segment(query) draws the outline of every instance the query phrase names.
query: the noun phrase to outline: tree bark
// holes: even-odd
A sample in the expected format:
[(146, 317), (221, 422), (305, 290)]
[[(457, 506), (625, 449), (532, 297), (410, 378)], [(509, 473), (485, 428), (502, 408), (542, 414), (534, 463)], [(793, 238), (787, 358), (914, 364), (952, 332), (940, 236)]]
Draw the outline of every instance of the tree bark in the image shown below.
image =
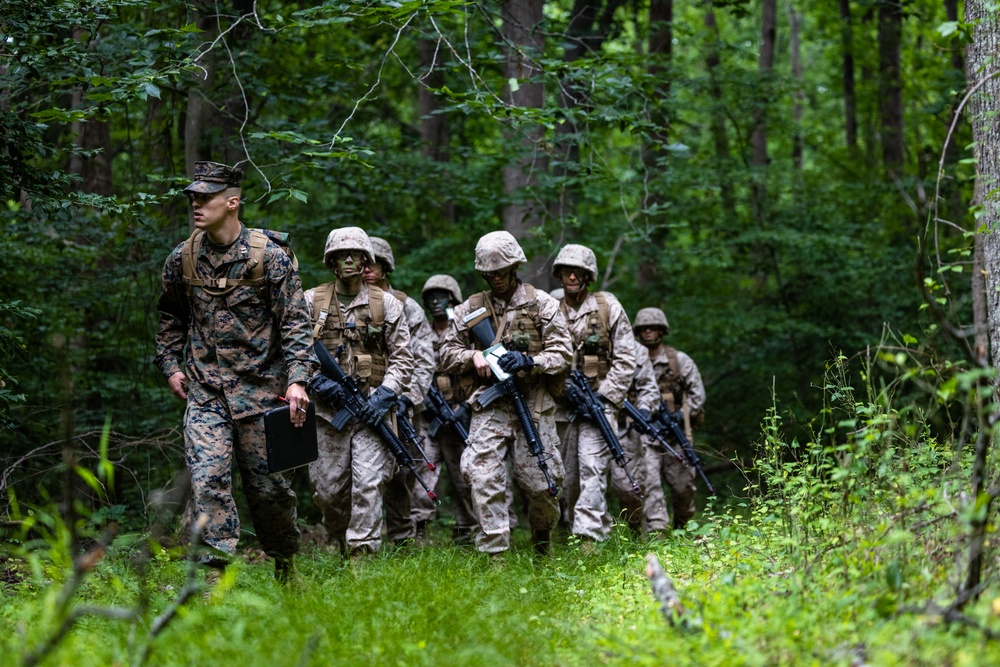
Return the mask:
[(754, 215), (759, 224), (766, 219), (767, 208), (766, 168), (769, 162), (766, 119), (769, 104), (772, 72), (774, 61), (776, 29), (776, 0), (762, 0), (761, 45), (758, 72), (758, 88), (753, 118), (753, 128), (751, 140), (752, 190)]
[(705, 11), (703, 21), (707, 34), (705, 49), (705, 57), (708, 75), (709, 96), (712, 104), (710, 125), (716, 156), (716, 163), (722, 208), (727, 217), (732, 220), (736, 220), (736, 209), (731, 176), (731, 157), (727, 126), (726, 109), (719, 74), (721, 67), (721, 60), (719, 49), (720, 36), (712, 0), (702, 0)]
[[(450, 161), (450, 133), (446, 114), (436, 113), (440, 108), (436, 95), (427, 88), (440, 88), (444, 82), (443, 70), (435, 62), (437, 44), (434, 40), (422, 39), (417, 42), (421, 65), (428, 73), (423, 78), (424, 84), (418, 87), (418, 105), (420, 116), (420, 131), (422, 152), (425, 157), (434, 162), (445, 164)], [(439, 215), (442, 222), (452, 224), (455, 220), (454, 205), (450, 197), (442, 196)]]
[[(184, 122), (184, 149), (186, 174), (190, 176), (194, 171), (194, 162), (211, 159), (211, 153), (205, 138), (207, 120), (211, 113), (211, 108), (206, 99), (214, 84), (216, 67), (214, 53), (209, 52), (201, 57), (198, 62), (204, 70), (197, 70), (192, 85), (188, 88), (186, 112)], [(210, 41), (217, 32), (217, 19), (210, 14), (210, 7), (199, 7), (196, 25), (206, 36), (206, 41)], [(189, 231), (194, 232), (194, 220), (189, 210)]]
[(882, 156), (884, 168), (900, 175), (904, 161), (903, 112), (902, 83), (900, 61), (900, 50), (902, 34), (902, 9), (901, 0), (882, 0), (878, 12), (879, 21), (878, 25), (880, 92), (879, 99), (881, 130)]
[(802, 17), (802, 13), (795, 10), (794, 4), (790, 1), (787, 6), (787, 11), (789, 24), (791, 69), (793, 88), (793, 101), (792, 116), (793, 126), (792, 159), (793, 165), (796, 171), (796, 179), (801, 181), (801, 173), (803, 166), (803, 142), (802, 127), (804, 90), (803, 69), (801, 58), (800, 40)]
[[(993, 367), (1000, 365), (998, 354), (1000, 347), (1000, 197), (996, 188), (1000, 180), (1000, 126), (996, 122), (996, 115), (1000, 108), (1000, 81), (994, 56), (1000, 48), (1000, 21), (994, 11), (987, 9), (985, 0), (966, 0), (966, 22), (974, 26), (973, 36), (966, 53), (967, 78), (971, 87), (985, 81), (970, 100), (969, 109), (978, 172), (977, 195), (982, 197), (979, 225), (985, 225), (986, 233), (981, 239), (985, 272), (985, 289), (988, 324), (988, 339)], [(972, 521), (966, 579), (962, 593), (965, 600), (978, 594), (981, 578), (982, 556), (981, 547), (990, 520), (988, 503), (986, 516)], [(976, 467), (973, 503), (984, 489), (992, 486), (986, 479), (992, 472)], [(980, 452), (980, 448), (992, 448), (992, 441), (984, 441), (977, 448), (977, 461), (988, 459), (988, 449)]]
[[(542, 82), (532, 81), (542, 73), (536, 59), (540, 57), (544, 43), (544, 35), (536, 29), (543, 19), (544, 0), (509, 0), (502, 5), (502, 34), (505, 41), (505, 78), (517, 84), (504, 86), (504, 100), (513, 107), (540, 108), (544, 105), (544, 88)], [(540, 126), (516, 121), (506, 134), (506, 142), (516, 151), (514, 159), (503, 169), (504, 192), (508, 200), (503, 209), (503, 227), (523, 244), (533, 230), (541, 226), (544, 218), (545, 206), (535, 191), (539, 174), (546, 172), (548, 160), (541, 147), (544, 132)], [(545, 267), (545, 258), (529, 260), (525, 273), (528, 282), (534, 282), (544, 289), (551, 282)]]
[(846, 146), (853, 151), (857, 146), (857, 110), (854, 62), (853, 30), (851, 17), (850, 0), (839, 0), (840, 5), (843, 85)]

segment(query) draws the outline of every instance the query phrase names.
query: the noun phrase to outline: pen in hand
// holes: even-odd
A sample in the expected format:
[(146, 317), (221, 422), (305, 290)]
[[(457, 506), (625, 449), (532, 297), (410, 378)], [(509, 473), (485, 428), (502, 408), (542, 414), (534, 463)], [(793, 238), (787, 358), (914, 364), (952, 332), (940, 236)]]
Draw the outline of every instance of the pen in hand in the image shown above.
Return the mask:
[[(297, 405), (296, 410), (300, 412), (305, 413), (307, 412), (307, 410), (302, 408), (298, 406)], [(278, 399), (284, 402), (287, 402), (287, 398), (283, 396), (279, 396)]]

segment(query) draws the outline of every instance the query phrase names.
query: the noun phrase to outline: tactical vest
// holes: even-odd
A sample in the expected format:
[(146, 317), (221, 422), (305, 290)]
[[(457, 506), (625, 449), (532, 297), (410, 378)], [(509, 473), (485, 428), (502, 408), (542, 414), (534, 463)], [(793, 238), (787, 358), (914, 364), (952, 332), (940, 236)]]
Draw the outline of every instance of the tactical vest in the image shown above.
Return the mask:
[(664, 350), (668, 358), (668, 371), (657, 377), (657, 382), (661, 397), (666, 403), (670, 412), (674, 412), (683, 406), (684, 393), (676, 349), (664, 345)]
[(328, 350), (335, 354), (342, 365), (346, 363), (345, 372), (356, 377), (362, 390), (380, 385), (385, 375), (388, 359), (388, 351), (384, 322), (384, 292), (379, 287), (368, 285), (368, 302), (357, 311), (355, 322), (346, 323), (341, 311), (334, 281), (320, 286), (314, 291), (313, 308), (313, 341), (320, 340)]
[(287, 244), (288, 234), (268, 230), (250, 229), (250, 252), (248, 262), (244, 265), (234, 264), (233, 269), (239, 267), (239, 271), (245, 275), (246, 269), (250, 270), (249, 278), (227, 276), (220, 278), (202, 279), (198, 278), (195, 269), (196, 257), (205, 234), (205, 230), (196, 229), (184, 243), (181, 250), (182, 264), (182, 279), (187, 286), (189, 293), (193, 287), (202, 287), (206, 293), (214, 297), (226, 296), (242, 285), (253, 286), (259, 296), (265, 296), (264, 287), (266, 283), (264, 255), (268, 239), (274, 242), (290, 257), (293, 268), (297, 270), (298, 263), (294, 253)]
[[(489, 312), (499, 342), (508, 350), (515, 350), (531, 356), (539, 354), (544, 348), (542, 336), (543, 326), (538, 306), (536, 290), (531, 284), (524, 284), (527, 303), (517, 307), (513, 318), (509, 326), (503, 327), (506, 320), (506, 312), (498, 314), (493, 311), (493, 302), (488, 291), (477, 293), (468, 299), (471, 313), (485, 306)], [(561, 396), (565, 388), (565, 378), (569, 372), (563, 372), (556, 375), (546, 375), (544, 381), (549, 393), (556, 397)], [(527, 387), (527, 378), (519, 377), (517, 381), (523, 392)], [(477, 349), (485, 349), (476, 341), (472, 341)]]
[[(598, 304), (598, 311), (590, 313), (588, 322), (585, 328), (584, 337), (581, 341), (575, 341), (574, 358), (576, 366), (590, 381), (591, 387), (596, 390), (598, 385), (607, 375), (610, 371), (610, 357), (611, 347), (609, 306), (605, 295), (599, 291), (592, 292)], [(564, 297), (560, 302), (561, 309), (568, 322), (568, 307)]]

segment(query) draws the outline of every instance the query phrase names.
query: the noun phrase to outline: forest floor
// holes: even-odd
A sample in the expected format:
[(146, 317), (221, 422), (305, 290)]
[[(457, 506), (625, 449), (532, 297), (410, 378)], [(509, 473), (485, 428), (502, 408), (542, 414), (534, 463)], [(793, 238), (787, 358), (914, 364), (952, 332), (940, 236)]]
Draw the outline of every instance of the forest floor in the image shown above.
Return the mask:
[[(777, 519), (734, 506), (702, 515), (684, 531), (659, 540), (636, 538), (619, 526), (609, 541), (590, 554), (573, 538), (559, 537), (549, 558), (534, 557), (526, 529), (515, 529), (513, 549), (498, 561), (450, 543), (447, 526), (434, 524), (429, 545), (385, 549), (379, 556), (354, 564), (324, 546), (307, 543), (297, 560), (297, 579), (284, 587), (274, 581), (272, 563), (253, 549), (245, 550), (212, 588), (202, 591), (203, 572), (193, 578), (199, 588), (158, 635), (151, 628), (189, 583), (187, 562), (177, 552), (157, 551), (142, 569), (135, 567), (137, 546), (122, 538), (84, 579), (71, 604), (60, 612), (59, 599), (69, 569), (49, 559), (8, 560), (0, 600), (0, 665), (32, 664), (32, 652), (48, 643), (68, 609), (78, 609), (77, 620), (39, 665), (133, 665), (146, 648), (150, 665), (443, 665), (492, 667), (510, 665), (1000, 665), (1000, 641), (990, 640), (990, 628), (1000, 632), (1000, 599), (986, 594), (965, 609), (961, 623), (944, 623), (932, 604), (947, 605), (956, 573), (952, 562), (929, 569), (918, 545), (894, 548), (898, 558), (886, 559), (886, 550), (855, 542), (820, 550), (784, 539)], [(672, 625), (663, 618), (645, 573), (648, 553), (656, 556), (676, 588), (686, 612)], [(136, 610), (135, 620), (106, 617), (110, 609)]]

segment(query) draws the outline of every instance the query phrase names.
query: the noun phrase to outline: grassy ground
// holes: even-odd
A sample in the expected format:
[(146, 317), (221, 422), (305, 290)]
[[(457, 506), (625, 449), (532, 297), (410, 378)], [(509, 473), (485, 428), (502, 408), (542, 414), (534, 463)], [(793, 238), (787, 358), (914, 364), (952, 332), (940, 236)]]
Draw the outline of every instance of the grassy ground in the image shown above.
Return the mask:
[[(432, 546), (389, 551), (355, 566), (319, 547), (308, 547), (297, 561), (299, 581), (285, 588), (274, 583), (270, 562), (238, 560), (207, 597), (197, 595), (152, 643), (149, 665), (460, 665), (464, 666), (539, 665), (1000, 665), (1000, 646), (976, 630), (942, 623), (933, 615), (897, 612), (947, 594), (949, 570), (916, 568), (924, 559), (886, 561), (855, 545), (815, 555), (780, 542), (780, 533), (768, 518), (749, 521), (728, 510), (663, 541), (635, 540), (622, 530), (594, 554), (584, 554), (576, 542), (559, 540), (550, 559), (534, 558), (526, 532), (517, 529), (513, 551), (500, 564), (469, 550), (449, 546), (445, 527), (435, 526)], [(141, 645), (152, 619), (174, 599), (185, 583), (186, 563), (161, 555), (141, 577), (129, 564), (129, 549), (110, 553), (88, 578), (76, 597), (76, 604), (132, 607), (144, 591), (151, 596), (149, 609), (135, 628), (127, 621), (85, 615), (42, 664), (80, 666), (130, 664), (129, 642)], [(53, 611), (62, 573), (52, 566), (3, 586), (0, 611), (0, 665), (15, 665), (55, 628)], [(646, 553), (656, 554), (675, 584), (688, 611), (681, 626), (672, 628), (660, 615), (644, 573)], [(997, 627), (988, 595), (969, 614), (970, 620)]]

